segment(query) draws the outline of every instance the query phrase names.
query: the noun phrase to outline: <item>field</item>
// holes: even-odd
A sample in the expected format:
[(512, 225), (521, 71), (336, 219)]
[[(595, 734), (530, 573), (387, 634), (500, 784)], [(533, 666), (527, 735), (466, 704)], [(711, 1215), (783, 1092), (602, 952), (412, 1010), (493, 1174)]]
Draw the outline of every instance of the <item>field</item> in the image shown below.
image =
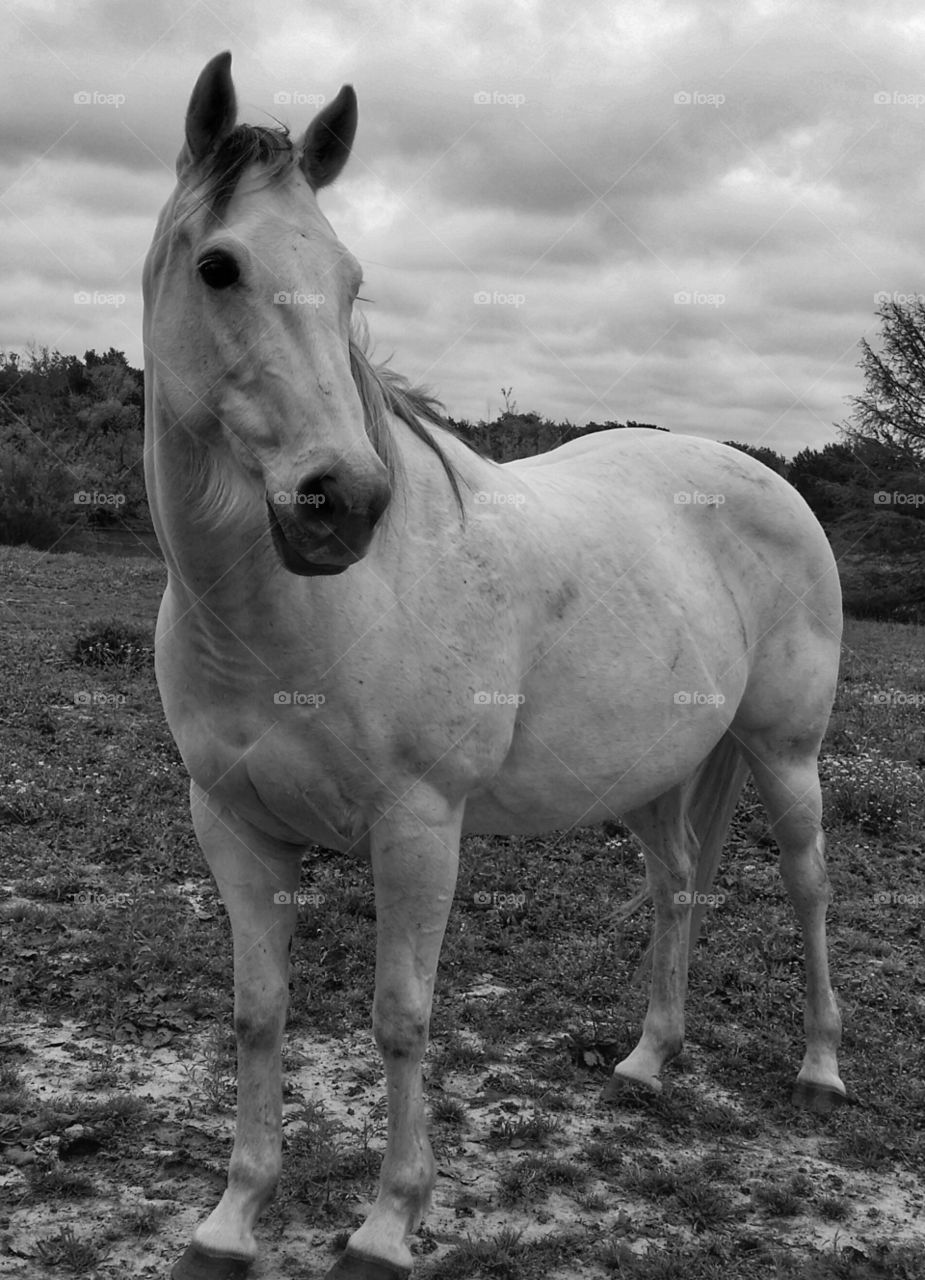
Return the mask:
[[(686, 1052), (668, 1072), (662, 1097), (626, 1095), (616, 1108), (599, 1102), (608, 1067), (636, 1042), (646, 997), (629, 983), (650, 927), (646, 909), (621, 924), (618, 909), (639, 889), (643, 860), (620, 824), (555, 838), (467, 840), (440, 971), (426, 1075), (439, 1175), (434, 1205), (414, 1243), (420, 1280), (638, 1277), (642, 1280), (852, 1280), (925, 1276), (925, 874), (925, 628), (848, 621), (840, 691), (822, 762), (834, 903), (830, 913), (831, 962), (846, 1029), (840, 1062), (852, 1103), (827, 1118), (792, 1112), (788, 1094), (803, 1051), (801, 950), (761, 811), (749, 788), (741, 801), (716, 890), (725, 897), (707, 921), (692, 969)], [(230, 931), (189, 828), (185, 775), (163, 719), (151, 666), (153, 623), (164, 577), (160, 563), (0, 548), (4, 767), (0, 783), (0, 993), (5, 1027), (0, 1052), (0, 1277), (162, 1277), (222, 1188), (235, 1107)], [(369, 1028), (375, 927), (368, 868), (319, 848), (305, 856), (286, 1053), (285, 1170), (277, 1198), (262, 1220), (260, 1277), (320, 1277), (370, 1202), (384, 1138), (384, 1082)]]

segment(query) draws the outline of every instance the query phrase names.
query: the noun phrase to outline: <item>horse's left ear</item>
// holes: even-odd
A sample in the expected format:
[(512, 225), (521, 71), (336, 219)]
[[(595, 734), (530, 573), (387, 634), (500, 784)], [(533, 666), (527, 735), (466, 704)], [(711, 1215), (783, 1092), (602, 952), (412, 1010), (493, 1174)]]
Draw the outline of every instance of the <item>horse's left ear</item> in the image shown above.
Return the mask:
[(334, 181), (342, 170), (349, 156), (356, 131), (358, 116), (356, 95), (351, 85), (344, 85), (333, 101), (325, 106), (308, 126), (302, 144), (300, 164), (303, 173), (312, 188), (316, 190)]

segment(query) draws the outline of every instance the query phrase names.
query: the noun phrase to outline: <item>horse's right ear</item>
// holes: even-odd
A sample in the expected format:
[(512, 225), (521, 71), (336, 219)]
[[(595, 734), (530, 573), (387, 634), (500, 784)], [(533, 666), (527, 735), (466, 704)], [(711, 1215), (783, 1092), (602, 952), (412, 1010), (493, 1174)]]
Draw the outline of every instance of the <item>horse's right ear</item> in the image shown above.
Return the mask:
[(214, 153), (235, 126), (237, 110), (235, 93), (231, 76), (231, 52), (225, 51), (212, 58), (201, 72), (192, 93), (186, 116), (186, 142), (177, 160), (177, 171), (181, 172), (192, 165), (197, 165)]

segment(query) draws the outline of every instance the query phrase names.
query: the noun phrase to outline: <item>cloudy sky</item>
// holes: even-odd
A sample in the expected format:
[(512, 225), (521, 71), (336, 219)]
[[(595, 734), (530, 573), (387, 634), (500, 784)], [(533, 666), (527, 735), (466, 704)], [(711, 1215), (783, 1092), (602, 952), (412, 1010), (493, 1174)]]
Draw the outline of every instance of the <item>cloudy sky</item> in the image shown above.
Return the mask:
[(186, 104), (198, 71), (216, 51), (231, 49), (241, 119), (269, 123), (274, 115), (300, 133), (321, 103), (350, 81), (360, 97), (360, 125), (351, 165), (320, 201), (339, 235), (364, 265), (375, 352), (436, 392), (453, 416), (477, 419), (497, 414), (506, 387), (519, 408), (575, 423), (631, 418), (716, 438), (767, 444), (787, 455), (831, 440), (861, 384), (857, 343), (877, 334), (876, 296), (925, 292), (925, 14), (917, 3), (670, 2), (482, 0), (442, 8), (415, 0), (318, 0), (314, 3), (230, 0), (24, 0), (5, 5), (0, 164), (1, 347), (23, 349), (30, 343), (75, 353), (115, 346), (142, 364), (140, 270), (159, 208), (172, 190)]

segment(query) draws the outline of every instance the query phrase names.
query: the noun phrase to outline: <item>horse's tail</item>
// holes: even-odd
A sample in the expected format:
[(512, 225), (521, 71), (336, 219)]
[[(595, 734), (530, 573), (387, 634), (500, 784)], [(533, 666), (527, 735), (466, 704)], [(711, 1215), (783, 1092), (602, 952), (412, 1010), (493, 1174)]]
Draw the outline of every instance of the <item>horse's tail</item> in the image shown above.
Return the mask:
[(695, 882), (696, 895), (692, 911), (688, 953), (689, 959), (697, 941), (706, 909), (706, 897), (710, 892), (718, 870), (726, 835), (740, 795), (748, 776), (749, 770), (733, 736), (727, 732), (691, 778), (687, 795), (687, 818), (695, 840), (694, 849), (699, 848)]
[[(689, 960), (698, 938), (709, 895), (717, 873), (726, 835), (739, 797), (748, 775), (748, 767), (732, 735), (727, 732), (691, 776), (684, 788), (683, 802), (684, 812), (683, 818), (696, 860), (695, 894), (691, 917), (688, 951)], [(646, 952), (633, 978), (634, 984), (646, 978), (651, 962), (651, 946)], [(625, 919), (649, 896), (644, 889), (621, 914)]]

